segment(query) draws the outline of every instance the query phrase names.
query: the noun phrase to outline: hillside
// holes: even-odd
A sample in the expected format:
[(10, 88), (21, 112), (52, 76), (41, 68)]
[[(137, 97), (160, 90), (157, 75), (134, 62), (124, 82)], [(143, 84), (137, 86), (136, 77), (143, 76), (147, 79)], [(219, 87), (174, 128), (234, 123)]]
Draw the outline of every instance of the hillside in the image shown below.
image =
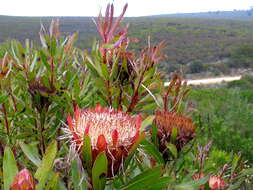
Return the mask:
[(170, 14), (154, 15), (154, 17), (167, 17), (186, 18), (201, 18), (220, 19), (233, 19), (244, 20), (248, 20), (253, 19), (253, 9), (249, 10), (243, 10), (225, 11), (217, 11), (207, 12), (189, 13), (184, 13)]
[[(157, 43), (160, 41), (165, 40), (169, 43), (164, 52), (168, 56), (162, 66), (164, 71), (168, 72), (176, 68), (180, 68), (180, 65), (185, 65), (197, 61), (201, 63), (210, 63), (222, 60), (230, 56), (238, 46), (245, 44), (253, 44), (253, 20), (237, 20), (215, 19), (191, 18), (149, 17), (140, 17), (136, 18), (126, 18), (124, 23), (130, 23), (130, 36), (136, 38), (141, 39), (139, 43), (133, 45), (131, 48), (138, 51), (139, 49), (147, 44), (148, 38), (150, 35), (152, 43)], [(48, 26), (52, 18), (48, 17), (38, 18), (40, 17), (18, 17), (0, 16), (0, 43), (5, 41), (7, 39), (15, 38), (21, 40), (23, 43), (26, 38), (36, 40), (38, 43), (39, 38), (38, 34), (41, 21), (44, 25)], [(98, 38), (97, 32), (91, 17), (60, 17), (61, 25), (61, 30), (63, 34), (67, 34), (79, 31), (79, 40), (77, 45), (81, 48), (89, 48), (96, 37)], [(168, 67), (168, 64), (173, 64), (173, 67)]]

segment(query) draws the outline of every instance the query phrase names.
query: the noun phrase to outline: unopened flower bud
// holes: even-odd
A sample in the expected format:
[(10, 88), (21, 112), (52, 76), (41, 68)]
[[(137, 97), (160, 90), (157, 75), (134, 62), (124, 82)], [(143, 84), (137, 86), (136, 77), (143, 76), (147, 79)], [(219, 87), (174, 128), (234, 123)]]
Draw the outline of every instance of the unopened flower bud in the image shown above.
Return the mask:
[(22, 170), (16, 175), (12, 184), (10, 188), (10, 190), (35, 190), (35, 185), (34, 180), (31, 174), (30, 173), (27, 169), (24, 169)]
[(216, 176), (211, 176), (209, 179), (209, 186), (211, 189), (212, 190), (219, 190), (224, 189), (225, 185), (225, 181), (220, 177)]
[(159, 148), (160, 152), (163, 152), (163, 156), (166, 161), (168, 158), (168, 156), (166, 152), (167, 149), (166, 142), (170, 142), (173, 129), (174, 128), (176, 128), (177, 133), (176, 140), (175, 144), (179, 152), (190, 140), (192, 140), (195, 136), (195, 125), (193, 121), (189, 118), (180, 114), (175, 113), (167, 111), (161, 111), (157, 110), (155, 114), (154, 124), (157, 126), (157, 134), (159, 141)]

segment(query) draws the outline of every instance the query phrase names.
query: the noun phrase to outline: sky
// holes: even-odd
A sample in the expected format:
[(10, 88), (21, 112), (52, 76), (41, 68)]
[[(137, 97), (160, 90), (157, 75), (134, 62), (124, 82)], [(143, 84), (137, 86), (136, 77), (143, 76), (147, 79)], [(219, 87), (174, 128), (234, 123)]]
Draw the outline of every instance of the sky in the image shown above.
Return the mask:
[[(128, 3), (128, 9), (125, 16), (141, 16), (162, 14), (177, 13), (187, 13), (198, 12), (230, 10), (235, 10), (233, 9), (242, 10), (249, 9), (253, 4), (253, 0), (114, 0), (116, 16), (118, 15), (122, 8), (125, 3)], [(100, 10), (104, 10), (107, 3), (113, 2), (113, 0), (0, 0), (1, 3), (0, 8), (0, 15), (23, 16), (97, 16)]]

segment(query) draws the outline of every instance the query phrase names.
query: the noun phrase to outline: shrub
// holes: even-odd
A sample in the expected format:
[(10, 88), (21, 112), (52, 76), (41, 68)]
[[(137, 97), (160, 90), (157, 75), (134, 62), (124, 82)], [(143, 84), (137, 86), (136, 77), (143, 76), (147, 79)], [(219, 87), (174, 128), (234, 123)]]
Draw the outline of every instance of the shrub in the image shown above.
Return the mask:
[(192, 73), (200, 73), (204, 71), (205, 69), (206, 68), (202, 65), (204, 64), (199, 61), (195, 61), (191, 63), (190, 62), (188, 69), (189, 67), (189, 72)]
[(228, 88), (238, 88), (242, 90), (249, 90), (251, 89), (252, 91), (253, 87), (253, 76), (247, 75), (243, 76), (240, 80), (234, 81), (232, 81), (227, 84)]
[(236, 67), (244, 67), (248, 68), (249, 67), (253, 67), (253, 45), (249, 44), (245, 44), (247, 45), (242, 45), (235, 49), (233, 53), (231, 54), (231, 58), (233, 62), (231, 65), (231, 66)]
[(222, 89), (211, 90), (213, 89), (206, 89), (196, 90), (192, 92), (192, 100), (196, 102), (196, 108), (200, 111), (195, 116), (195, 118), (203, 128), (204, 139), (209, 139), (213, 140), (214, 146), (228, 152), (233, 151), (240, 152), (249, 160), (252, 165), (253, 161), (253, 150), (249, 147), (253, 146), (253, 139), (251, 135), (249, 135), (253, 132), (252, 126), (253, 120), (252, 103), (249, 103), (247, 99), (243, 99), (241, 94), (236, 90), (231, 90), (220, 88)]

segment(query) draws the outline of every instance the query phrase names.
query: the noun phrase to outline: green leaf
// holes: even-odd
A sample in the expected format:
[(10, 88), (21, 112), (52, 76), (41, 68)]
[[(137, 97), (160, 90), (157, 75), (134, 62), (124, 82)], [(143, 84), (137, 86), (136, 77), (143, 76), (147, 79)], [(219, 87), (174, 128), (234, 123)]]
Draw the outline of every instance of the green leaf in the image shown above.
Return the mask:
[(37, 53), (36, 53), (30, 66), (30, 72), (32, 72), (34, 68), (36, 63), (37, 63)]
[(13, 154), (13, 153), (9, 147), (6, 147), (4, 152), (3, 163), (3, 175), (4, 189), (8, 190), (13, 182), (13, 181), (15, 177), (18, 172), (18, 170), (14, 155)]
[(51, 39), (50, 52), (51, 56), (55, 56), (56, 52), (57, 48), (56, 50), (57, 46), (57, 43), (55, 38), (53, 36)]
[(233, 174), (236, 169), (241, 158), (241, 155), (239, 155), (235, 154), (234, 157), (233, 161), (232, 162), (231, 175)]
[(106, 182), (106, 178), (108, 165), (108, 161), (105, 152), (101, 152), (97, 157), (94, 163), (92, 170), (92, 182), (94, 189), (95, 190), (104, 190)]
[(168, 188), (168, 186), (173, 180), (172, 178), (166, 177), (162, 177), (158, 179), (155, 184), (153, 184), (145, 188), (145, 190), (164, 190), (167, 186)]
[(176, 142), (177, 135), (177, 131), (178, 132), (176, 127), (174, 127), (173, 129), (172, 127), (171, 138), (171, 142), (174, 143)]
[(226, 190), (236, 190), (240, 189), (241, 184), (246, 180), (243, 178), (240, 179), (239, 178), (236, 182), (236, 183), (230, 185), (228, 189)]
[(17, 135), (16, 134), (16, 139), (21, 140), (32, 137), (36, 137), (36, 134), (34, 133), (21, 133)]
[(134, 144), (131, 148), (128, 154), (128, 156), (125, 161), (124, 164), (124, 170), (126, 170), (131, 160), (135, 153), (137, 148), (138, 148), (139, 144), (141, 143), (144, 138), (145, 134), (143, 133), (142, 132)]
[(88, 167), (92, 164), (92, 153), (91, 144), (90, 137), (87, 135), (84, 136), (83, 145), (83, 153), (84, 163), (85, 161), (84, 165)]
[(43, 64), (46, 66), (47, 70), (50, 70), (50, 66), (47, 62), (47, 58), (43, 51), (41, 50), (40, 52), (40, 56)]
[(148, 116), (143, 122), (142, 120), (142, 125), (140, 130), (143, 131), (147, 130), (146, 129), (146, 126), (147, 128), (150, 124), (151, 126), (155, 117), (154, 115), (152, 115)]
[(58, 184), (59, 178), (59, 173), (55, 173), (51, 179), (48, 183), (45, 189), (46, 190), (55, 190)]
[(253, 175), (253, 168), (248, 168), (250, 169), (245, 169), (240, 172), (243, 174), (240, 174), (244, 176), (247, 175)]
[(112, 45), (114, 44), (103, 44), (103, 46), (102, 47), (107, 49), (112, 48)]
[(142, 106), (140, 102), (138, 105), (139, 106), (135, 106), (139, 108), (137, 109), (144, 112), (147, 112), (151, 110), (155, 110), (157, 108), (157, 104), (155, 102), (151, 103), (153, 102), (149, 102), (145, 101), (145, 103), (144, 101)]
[(113, 81), (113, 79), (117, 77), (118, 73), (118, 61), (119, 63), (118, 57), (115, 57), (112, 61), (112, 68), (110, 74), (110, 80)]
[(57, 150), (57, 145), (56, 141), (53, 141), (47, 148), (41, 164), (37, 170), (35, 174), (35, 178), (40, 182), (36, 185), (36, 190), (43, 190), (45, 185), (48, 178), (48, 174), (51, 172), (53, 165), (54, 160), (56, 156)]
[(41, 161), (38, 155), (37, 153), (36, 155), (36, 151), (34, 151), (31, 145), (28, 145), (22, 142), (19, 142), (21, 148), (24, 153), (29, 160), (38, 167), (41, 163)]
[(80, 172), (78, 164), (78, 160), (76, 159), (72, 161), (71, 168), (71, 173), (72, 181), (74, 186), (74, 190), (84, 190), (88, 189), (87, 186), (85, 179), (82, 179), (82, 174)]
[(121, 188), (119, 189), (124, 190), (135, 190), (146, 189), (147, 187), (151, 188), (154, 186), (152, 185), (157, 185), (157, 181), (159, 181), (159, 179), (162, 174), (162, 169), (159, 165), (159, 167), (152, 168), (145, 171), (135, 177), (129, 182)]
[(177, 149), (175, 145), (170, 143), (166, 143), (166, 146), (170, 151), (174, 157), (175, 158), (177, 158), (178, 154)]
[(101, 72), (102, 74), (104, 79), (109, 80), (109, 75), (108, 68), (107, 64), (101, 63), (100, 62)]
[(237, 176), (233, 179), (239, 179), (244, 177), (248, 175), (253, 175), (253, 168), (248, 168), (250, 169), (244, 169), (239, 173), (241, 174)]
[(140, 144), (142, 145), (141, 148), (147, 153), (151, 156), (155, 158), (156, 161), (160, 164), (164, 164), (164, 160), (161, 154), (157, 148), (154, 144), (152, 144), (146, 140), (145, 140)]
[(158, 147), (158, 143), (157, 130), (157, 126), (156, 125), (152, 125), (152, 141), (156, 147)]
[(85, 62), (87, 66), (90, 70), (92, 74), (96, 77), (99, 77), (100, 76), (98, 70), (94, 64), (91, 58), (87, 56), (86, 59), (87, 57), (87, 61)]
[(189, 182), (180, 184), (175, 187), (175, 190), (194, 190), (199, 189), (200, 186), (205, 184), (208, 181), (209, 177), (209, 176), (196, 180), (193, 180)]
[(65, 187), (65, 183), (61, 180), (59, 180), (58, 183), (58, 188), (54, 190), (69, 190)]
[(3, 104), (8, 98), (8, 94), (4, 94), (0, 96), (0, 104)]

